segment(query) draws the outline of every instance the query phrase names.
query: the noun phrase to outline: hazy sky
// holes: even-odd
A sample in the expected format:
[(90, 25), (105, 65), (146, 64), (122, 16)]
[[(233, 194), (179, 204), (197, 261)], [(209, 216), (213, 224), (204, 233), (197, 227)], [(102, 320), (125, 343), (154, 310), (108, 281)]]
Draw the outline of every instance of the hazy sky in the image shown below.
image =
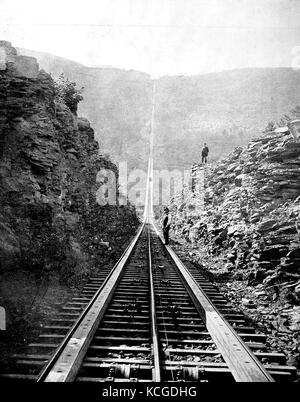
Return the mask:
[(146, 71), (153, 75), (199, 73), (244, 67), (279, 66), (292, 66), (292, 48), (300, 45), (300, 0), (80, 0), (0, 0), (0, 39), (11, 41), (14, 46), (47, 52), (89, 65), (111, 65), (116, 67)]

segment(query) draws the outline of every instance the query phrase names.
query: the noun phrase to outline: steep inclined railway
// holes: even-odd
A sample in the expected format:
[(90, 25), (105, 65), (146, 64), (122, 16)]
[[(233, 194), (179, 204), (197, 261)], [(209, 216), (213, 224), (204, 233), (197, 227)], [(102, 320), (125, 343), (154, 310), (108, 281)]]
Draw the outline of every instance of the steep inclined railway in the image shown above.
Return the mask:
[(152, 222), (146, 221), (111, 272), (103, 272), (102, 277), (92, 278), (79, 297), (68, 303), (62, 310), (59, 316), (48, 324), (36, 343), (29, 345), (28, 352), (16, 357), (16, 372), (3, 375), (2, 379), (18, 380), (95, 382), (112, 381), (254, 381), (293, 380), (296, 369), (285, 365), (285, 356), (280, 353), (268, 352), (265, 345), (266, 335), (254, 331), (242, 314), (234, 309), (196, 267), (189, 263), (183, 263), (170, 247), (164, 246)]
[(164, 245), (153, 220), (153, 155), (155, 104), (155, 87), (154, 83), (152, 109), (149, 163), (143, 223), (136, 235), (112, 270), (103, 270), (99, 276), (91, 278), (79, 297), (73, 299), (63, 307), (59, 315), (46, 326), (36, 342), (29, 345), (26, 352), (15, 356), (15, 367), (12, 372), (0, 375), (2, 380), (31, 380), (41, 382), (85, 382), (89, 383), (115, 381), (166, 382), (181, 381), (202, 382), (236, 381), (253, 382), (291, 381), (296, 378), (296, 368), (285, 365), (285, 354), (268, 351), (266, 344), (267, 336), (256, 332), (241, 312), (234, 309), (213, 284), (207, 280), (203, 272), (188, 261), (179, 258), (170, 246)]

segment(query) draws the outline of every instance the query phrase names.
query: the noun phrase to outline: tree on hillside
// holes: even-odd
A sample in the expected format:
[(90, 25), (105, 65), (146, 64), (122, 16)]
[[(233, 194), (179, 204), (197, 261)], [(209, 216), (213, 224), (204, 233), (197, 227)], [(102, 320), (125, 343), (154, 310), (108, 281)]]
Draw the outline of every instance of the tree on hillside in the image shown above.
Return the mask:
[(79, 89), (76, 87), (76, 83), (71, 81), (62, 73), (57, 81), (55, 81), (55, 88), (56, 98), (60, 101), (64, 103), (70, 109), (72, 113), (77, 114), (78, 103), (83, 100), (82, 94), (84, 87)]

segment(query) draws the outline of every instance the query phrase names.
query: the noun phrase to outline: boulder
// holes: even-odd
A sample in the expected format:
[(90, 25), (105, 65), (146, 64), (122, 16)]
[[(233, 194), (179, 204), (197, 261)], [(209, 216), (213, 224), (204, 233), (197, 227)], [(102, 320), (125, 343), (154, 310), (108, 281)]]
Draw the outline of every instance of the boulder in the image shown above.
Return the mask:
[(270, 219), (272, 220), (267, 220), (260, 223), (256, 228), (256, 229), (259, 233), (263, 233), (275, 228), (278, 226), (278, 221), (274, 219)]
[(241, 186), (245, 185), (245, 183), (249, 178), (247, 174), (239, 174), (236, 178), (235, 176), (234, 183), (237, 187), (241, 187)]
[(239, 235), (244, 233), (245, 231), (245, 226), (243, 225), (232, 225), (234, 226), (229, 226), (228, 229), (228, 236)]
[(12, 70), (14, 75), (18, 77), (30, 78), (31, 79), (37, 78), (39, 71), (39, 66), (36, 59), (32, 57), (24, 56), (17, 56), (14, 60), (12, 64)]

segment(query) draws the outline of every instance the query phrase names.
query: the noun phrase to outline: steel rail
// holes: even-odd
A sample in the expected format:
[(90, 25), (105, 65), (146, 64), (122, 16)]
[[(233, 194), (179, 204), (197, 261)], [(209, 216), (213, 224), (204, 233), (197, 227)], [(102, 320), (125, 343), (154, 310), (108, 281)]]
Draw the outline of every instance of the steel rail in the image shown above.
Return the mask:
[(152, 345), (154, 365), (153, 372), (153, 382), (161, 382), (160, 362), (159, 345), (158, 337), (157, 322), (156, 316), (155, 295), (154, 291), (153, 272), (152, 268), (151, 245), (151, 238), (150, 234), (149, 223), (147, 228), (148, 234), (148, 242), (149, 264), (150, 286), (150, 297), (151, 325), (152, 339), (153, 345)]
[[(198, 311), (205, 324), (210, 335), (220, 351), (234, 378), (238, 382), (275, 382), (272, 377), (254, 355), (232, 327), (213, 304), (198, 284), (185, 266), (173, 250), (169, 245), (164, 245), (171, 259), (175, 264), (185, 284), (187, 290), (193, 300)], [(151, 222), (153, 227), (161, 242), (164, 244), (163, 240), (153, 220)]]
[[(153, 364), (153, 381), (157, 382), (161, 381), (161, 367), (156, 312), (152, 260), (151, 235), (150, 228), (153, 227), (161, 242), (162, 238), (152, 219), (148, 216), (148, 220), (144, 222), (136, 235), (104, 282), (67, 335), (65, 339), (38, 378), (37, 382), (67, 382), (74, 381), (81, 366), (84, 357), (108, 305), (118, 284), (125, 265), (141, 235), (147, 224), (150, 291), (151, 325)], [(199, 313), (206, 325), (207, 329), (236, 381), (243, 382), (270, 382), (274, 381), (270, 375), (206, 295), (185, 266), (169, 245), (165, 247)]]
[(74, 380), (79, 369), (82, 361), (94, 334), (101, 320), (107, 305), (111, 298), (119, 280), (124, 267), (145, 227), (145, 222), (143, 222), (137, 233), (113, 268), (110, 273), (84, 310), (78, 319), (68, 333), (66, 337), (46, 366), (38, 377), (37, 382), (69, 382)]

